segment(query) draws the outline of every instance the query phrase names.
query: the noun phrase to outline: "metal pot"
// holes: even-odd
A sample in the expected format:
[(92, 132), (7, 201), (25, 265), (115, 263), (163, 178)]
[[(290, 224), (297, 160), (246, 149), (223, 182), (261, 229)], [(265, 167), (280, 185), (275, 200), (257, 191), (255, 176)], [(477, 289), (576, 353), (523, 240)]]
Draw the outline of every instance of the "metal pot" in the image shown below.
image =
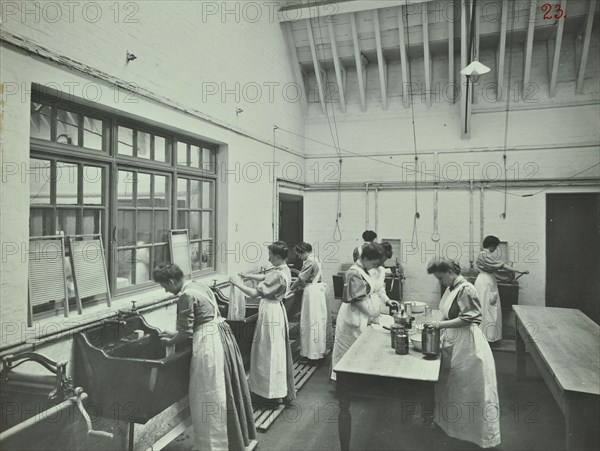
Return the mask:
[(435, 328), (431, 325), (424, 328), (422, 332), (422, 353), (427, 356), (438, 356), (440, 353), (440, 330)]

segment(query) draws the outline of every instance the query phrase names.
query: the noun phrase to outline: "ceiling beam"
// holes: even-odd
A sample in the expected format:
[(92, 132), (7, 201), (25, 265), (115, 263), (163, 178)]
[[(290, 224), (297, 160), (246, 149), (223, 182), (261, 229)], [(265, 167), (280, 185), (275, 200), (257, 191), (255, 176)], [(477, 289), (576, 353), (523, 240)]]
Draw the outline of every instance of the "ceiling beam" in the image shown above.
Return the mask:
[[(461, 115), (460, 119), (461, 127), (461, 139), (470, 139), (470, 130), (471, 102), (469, 101), (466, 87), (467, 77), (461, 74), (461, 94), (460, 99)], [(461, 70), (467, 66), (467, 48), (468, 44), (467, 27), (467, 9), (466, 0), (461, 0)]]
[(529, 11), (529, 18), (525, 51), (524, 60), (525, 58), (524, 64), (523, 87), (522, 85), (523, 92), (524, 97), (525, 95), (526, 85), (529, 85), (533, 44), (535, 25), (536, 20), (536, 16), (537, 0), (530, 0)]
[(424, 65), (425, 87), (426, 91), (425, 93), (427, 107), (431, 107), (431, 57), (429, 47), (428, 15), (427, 4), (424, 3), (422, 13), (423, 42), (424, 58)]
[(506, 42), (508, 18), (508, 11), (509, 7), (508, 0), (503, 0), (502, 3), (501, 24), (497, 66), (497, 89), (496, 98), (499, 99), (503, 90), (504, 78), (504, 71), (506, 55)]
[(586, 28), (581, 60), (579, 69), (579, 73), (576, 86), (576, 93), (580, 95), (583, 91), (583, 88), (585, 72), (588, 57), (594, 14), (596, 4), (596, 0), (592, 0), (589, 5), (589, 10), (587, 18)]
[(339, 59), (336, 40), (332, 22), (328, 22), (328, 28), (332, 51), (338, 89), (340, 102), (340, 106), (343, 113), (346, 113), (345, 88), (345, 83), (342, 78), (342, 76), (346, 77), (346, 72), (344, 68)]
[(400, 52), (402, 76), (402, 88), (403, 102), (406, 108), (412, 100), (409, 96), (408, 90), (413, 88), (409, 86), (410, 81), (409, 77), (410, 65), (407, 54), (407, 47), (405, 33), (406, 33), (404, 19), (404, 6), (399, 6), (398, 11), (399, 44)]
[[(480, 8), (481, 2), (477, 2), (475, 6), (474, 16), (474, 22), (473, 26), (475, 27), (474, 46), (474, 53), (473, 58), (479, 61), (480, 51), (479, 53), (480, 31)], [(478, 95), (474, 85), (471, 93), (472, 99), (472, 103), (477, 103)]]
[[(552, 66), (550, 78), (550, 88), (549, 93), (550, 97), (554, 97), (556, 93), (556, 89), (561, 49), (564, 25), (565, 21), (564, 20), (557, 20), (557, 27), (556, 36), (554, 44), (554, 49), (552, 62)], [(562, 0), (560, 4), (561, 8), (566, 15), (567, 0)]]
[(362, 112), (366, 112), (366, 70), (362, 57), (359, 46), (357, 28), (356, 22), (356, 18), (354, 13), (350, 13), (350, 19), (353, 42), (355, 59), (358, 81)]
[(378, 10), (373, 10), (373, 17), (375, 32), (377, 52), (378, 63), (380, 83), (381, 88), (382, 108), (387, 111), (387, 65), (383, 55), (381, 43), (380, 27)]
[(310, 19), (306, 19), (305, 21), (307, 28), (308, 36), (310, 45), (314, 68), (317, 84), (319, 98), (322, 108), (324, 114), (327, 114), (325, 102), (326, 100), (324, 95), (323, 84), (321, 76), (322, 70), (321, 66), (318, 60), (311, 23), (310, 24)]
[(452, 104), (456, 101), (454, 94), (456, 92), (454, 88), (454, 18), (454, 14), (449, 14), (448, 21), (448, 62), (449, 60), (448, 68), (448, 82), (450, 87), (452, 87)]
[(300, 101), (304, 114), (307, 114), (308, 110), (308, 99), (305, 86), (304, 79), (302, 74), (301, 65), (299, 64), (296, 47), (293, 36), (290, 23), (282, 23), (281, 26), (283, 27), (286, 38), (288, 49), (291, 59), (293, 74), (296, 80), (296, 82), (300, 87), (302, 97)]
[[(321, 2), (314, 2), (302, 4), (298, 4), (288, 7), (284, 7), (278, 10), (278, 18), (279, 22), (291, 22), (311, 18), (317, 18), (324, 17), (326, 22), (334, 20), (332, 17), (336, 15), (354, 13), (397, 6), (400, 0), (348, 0), (350, 1), (333, 2), (335, 3), (325, 1)], [(424, 3), (431, 0), (401, 0), (402, 4), (406, 4), (410, 5)]]

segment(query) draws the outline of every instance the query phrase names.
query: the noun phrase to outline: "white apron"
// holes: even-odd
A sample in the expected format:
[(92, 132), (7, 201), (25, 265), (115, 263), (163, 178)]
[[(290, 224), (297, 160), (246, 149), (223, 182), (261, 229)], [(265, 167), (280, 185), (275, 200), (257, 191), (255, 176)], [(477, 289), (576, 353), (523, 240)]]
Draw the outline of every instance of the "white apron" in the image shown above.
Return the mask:
[[(491, 350), (478, 325), (472, 323), (461, 328), (445, 329), (443, 334), (440, 376), (435, 388), (436, 408), (436, 421), (448, 436), (474, 443), (483, 448), (496, 447), (500, 442), (500, 415), (495, 364)], [(447, 288), (440, 302), (439, 308), (444, 320), (448, 319), (448, 313), (461, 287), (469, 283), (465, 281), (452, 291)]]
[(476, 280), (474, 285), (481, 303), (482, 309), (482, 321), (480, 326), (483, 332), (484, 336), (488, 342), (494, 342), (502, 339), (502, 314), (501, 305), (496, 278), (493, 274), (485, 272), (480, 272)]
[[(287, 337), (289, 333), (287, 314), (282, 301), (262, 298), (259, 305), (258, 317), (251, 350), (251, 363), (249, 381), (250, 390), (261, 397), (269, 399), (284, 398), (288, 395), (287, 370)], [(286, 286), (286, 293), (290, 286), (290, 280), (284, 275)]]
[(377, 267), (373, 274), (370, 273), (371, 279), (373, 284), (371, 293), (370, 297), (371, 307), (373, 311), (381, 313), (388, 314), (389, 311), (383, 300), (380, 294), (382, 290), (385, 294), (385, 270), (381, 267)]
[[(333, 369), (360, 335), (366, 330), (369, 320), (369, 316), (364, 314), (350, 303), (342, 303), (337, 318), (336, 323), (335, 338), (332, 359), (332, 364), (331, 379), (336, 381), (336, 374)], [(360, 267), (359, 273), (371, 288), (370, 294), (374, 291), (372, 289), (373, 283), (371, 277), (367, 275)], [(367, 302), (370, 308), (371, 299), (368, 297)], [(359, 267), (356, 264), (352, 266)]]
[(326, 286), (323, 282), (317, 282), (321, 276), (321, 267), (320, 262), (314, 260), (318, 267), (318, 271), (312, 282), (306, 284), (303, 292), (300, 323), (300, 332), (301, 344), (300, 353), (302, 357), (316, 360), (324, 357), (326, 350), (328, 316), (326, 298), (325, 296)]
[(193, 340), (193, 351), (191, 363), (189, 392), (190, 408), (192, 418), (195, 446), (200, 450), (228, 450), (228, 443), (226, 415), (226, 392), (224, 351), (217, 325), (225, 320), (218, 315), (219, 309), (213, 296), (207, 296), (206, 292), (195, 289), (192, 285), (184, 288), (184, 292), (200, 298), (208, 298), (215, 311), (214, 319), (201, 325), (194, 331)]

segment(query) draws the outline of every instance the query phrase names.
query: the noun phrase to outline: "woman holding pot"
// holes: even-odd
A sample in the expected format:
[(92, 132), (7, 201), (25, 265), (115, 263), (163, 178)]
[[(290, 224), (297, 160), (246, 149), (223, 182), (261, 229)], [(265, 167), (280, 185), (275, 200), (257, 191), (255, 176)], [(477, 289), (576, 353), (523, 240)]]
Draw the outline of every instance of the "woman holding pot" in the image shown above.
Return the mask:
[[(428, 274), (432, 274), (447, 287), (439, 305), (443, 320), (425, 325), (442, 331), (442, 347), (440, 376), (435, 388), (436, 406), (440, 407), (436, 422), (448, 436), (474, 443), (483, 448), (491, 448), (500, 444), (500, 417), (495, 363), (489, 344), (485, 339), (479, 325), (481, 321), (481, 304), (474, 287), (461, 274), (460, 265), (454, 260), (440, 259), (430, 263), (427, 268)], [(460, 409), (458, 416), (454, 415), (457, 405)], [(450, 419), (449, 411), (453, 413)]]

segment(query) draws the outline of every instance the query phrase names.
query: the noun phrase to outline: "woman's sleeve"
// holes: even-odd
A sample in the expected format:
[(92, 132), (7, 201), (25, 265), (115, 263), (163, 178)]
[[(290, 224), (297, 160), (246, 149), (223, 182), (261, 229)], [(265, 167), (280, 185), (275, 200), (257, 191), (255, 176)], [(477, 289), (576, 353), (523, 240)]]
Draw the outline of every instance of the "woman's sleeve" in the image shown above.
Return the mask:
[(476, 263), (479, 270), (490, 273), (496, 272), (504, 266), (503, 262), (486, 253), (483, 253), (478, 256)]
[(182, 294), (179, 298), (177, 304), (177, 318), (176, 327), (178, 331), (187, 333), (191, 335), (193, 334), (194, 322), (194, 306), (195, 298), (191, 296), (186, 294)]
[(315, 262), (310, 260), (306, 260), (303, 264), (302, 268), (298, 275), (298, 278), (290, 288), (292, 290), (298, 287), (304, 287), (307, 283), (312, 281), (316, 274), (316, 266)]
[(350, 273), (347, 278), (344, 288), (344, 295), (346, 302), (353, 303), (359, 302), (364, 300), (369, 294), (369, 290), (368, 286), (364, 280), (359, 275), (354, 273)]
[(266, 276), (265, 280), (260, 283), (256, 288), (261, 297), (265, 298), (269, 298), (276, 297), (281, 294), (284, 294), (286, 290), (286, 285), (283, 276), (276, 271), (270, 273)]
[(386, 292), (385, 274), (385, 270), (379, 270), (378, 275), (378, 285), (377, 283), (378, 288), (377, 293), (380, 299), (386, 303), (390, 301), (390, 300)]
[(457, 295), (457, 300), (459, 311), (458, 317), (467, 322), (477, 324), (481, 323), (482, 314), (481, 313), (481, 303), (474, 287), (468, 285), (461, 288), (461, 290)]

